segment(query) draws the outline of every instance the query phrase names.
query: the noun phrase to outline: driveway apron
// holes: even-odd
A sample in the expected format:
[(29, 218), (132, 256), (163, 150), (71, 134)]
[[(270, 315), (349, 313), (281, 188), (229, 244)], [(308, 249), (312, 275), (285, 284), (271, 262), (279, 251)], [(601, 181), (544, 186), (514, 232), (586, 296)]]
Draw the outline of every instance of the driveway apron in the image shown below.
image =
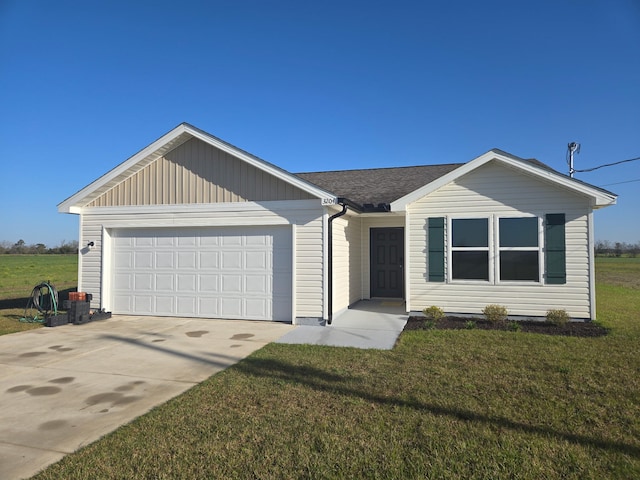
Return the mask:
[(38, 329), (0, 337), (0, 478), (7, 480), (29, 477), (68, 454), (90, 443), (183, 392), (212, 375), (234, 364), (254, 351), (284, 335), (295, 327), (284, 323), (128, 316), (115, 316), (110, 319), (78, 326), (74, 325)]

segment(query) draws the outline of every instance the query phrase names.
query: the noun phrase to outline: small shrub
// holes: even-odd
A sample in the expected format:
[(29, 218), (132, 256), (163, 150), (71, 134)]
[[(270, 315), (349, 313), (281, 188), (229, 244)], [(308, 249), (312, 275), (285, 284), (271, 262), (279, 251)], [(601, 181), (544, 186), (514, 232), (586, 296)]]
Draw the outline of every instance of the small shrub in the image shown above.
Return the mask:
[(464, 325), (465, 325), (465, 328), (470, 330), (476, 328), (476, 322), (472, 320), (468, 320)]
[(521, 331), (522, 327), (521, 324), (516, 321), (515, 321), (508, 323), (508, 328), (510, 331), (517, 332)]
[(493, 323), (502, 322), (506, 320), (508, 316), (508, 312), (506, 307), (500, 305), (492, 304), (486, 306), (482, 311), (484, 316), (489, 322)]
[(424, 321), (422, 325), (422, 329), (426, 330), (430, 330), (435, 329), (436, 325), (436, 322), (433, 320), (428, 319)]
[(557, 309), (555, 310), (548, 310), (546, 317), (547, 321), (552, 324), (558, 326), (564, 326), (569, 322), (570, 318), (566, 310), (562, 309)]
[(440, 308), (436, 306), (431, 306), (423, 309), (423, 313), (427, 319), (435, 322), (436, 321), (441, 319), (445, 317), (445, 315), (444, 311)]

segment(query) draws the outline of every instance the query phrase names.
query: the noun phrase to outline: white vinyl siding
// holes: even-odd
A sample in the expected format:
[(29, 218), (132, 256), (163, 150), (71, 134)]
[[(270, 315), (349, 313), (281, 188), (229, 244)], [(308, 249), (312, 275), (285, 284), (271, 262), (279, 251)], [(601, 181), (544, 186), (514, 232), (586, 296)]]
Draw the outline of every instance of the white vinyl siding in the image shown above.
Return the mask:
[[(253, 203), (254, 202), (202, 205), (155, 206), (123, 208), (117, 207), (86, 208), (82, 213), (80, 241), (81, 255), (79, 278), (79, 289), (93, 294), (92, 307), (111, 308), (108, 291), (104, 299), (101, 294), (103, 288), (109, 288), (109, 278), (111, 240), (108, 234), (115, 229), (134, 228), (256, 226), (295, 225), (294, 249), (296, 256), (292, 261), (296, 283), (293, 298), (295, 297), (294, 316), (322, 318), (323, 314), (323, 270), (322, 241), (323, 227), (322, 218), (323, 210), (318, 200), (302, 200)], [(92, 250), (82, 249), (90, 240), (96, 244)]]
[[(415, 311), (434, 304), (449, 312), (478, 314), (488, 304), (494, 303), (506, 306), (512, 315), (545, 316), (547, 309), (565, 309), (574, 318), (590, 318), (590, 288), (588, 240), (590, 203), (588, 199), (503, 166), (490, 162), (455, 181), (416, 201), (408, 207), (410, 262), (410, 307)], [(566, 217), (566, 245), (567, 283), (563, 285), (546, 285), (542, 283), (507, 282), (491, 284), (484, 282), (456, 282), (446, 283), (428, 282), (427, 249), (428, 217), (460, 218), (536, 216), (542, 218), (548, 213), (564, 213)], [(445, 229), (445, 244), (448, 245), (450, 232)]]
[(362, 259), (361, 252), (361, 220), (358, 216), (345, 215), (334, 220), (332, 225), (333, 233), (333, 309), (335, 314), (345, 309), (350, 305), (361, 299), (361, 263)]
[(262, 170), (252, 166), (236, 157), (198, 139), (192, 138), (173, 149), (111, 188), (90, 203), (89, 207), (148, 205), (195, 204), (312, 199), (311, 195)]

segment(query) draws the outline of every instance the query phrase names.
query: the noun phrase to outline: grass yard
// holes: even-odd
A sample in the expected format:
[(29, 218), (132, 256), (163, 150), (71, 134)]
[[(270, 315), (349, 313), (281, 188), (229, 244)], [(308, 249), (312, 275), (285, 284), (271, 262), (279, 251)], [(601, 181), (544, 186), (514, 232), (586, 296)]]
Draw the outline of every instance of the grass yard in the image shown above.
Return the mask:
[(24, 309), (33, 288), (42, 281), (50, 281), (58, 291), (69, 289), (75, 289), (77, 285), (77, 273), (78, 259), (77, 255), (10, 255), (2, 254), (0, 258), (0, 335), (41, 327), (41, 324), (33, 323), (22, 323), (18, 320), (24, 316)]
[(243, 361), (43, 471), (35, 479), (164, 478), (354, 478), (575, 479), (640, 478), (640, 308), (640, 262), (630, 262), (632, 267), (608, 260), (598, 262), (598, 306), (600, 322), (613, 330), (608, 336), (596, 338), (559, 337), (513, 332), (470, 330), (406, 331), (393, 351), (373, 351), (315, 346), (270, 344)]

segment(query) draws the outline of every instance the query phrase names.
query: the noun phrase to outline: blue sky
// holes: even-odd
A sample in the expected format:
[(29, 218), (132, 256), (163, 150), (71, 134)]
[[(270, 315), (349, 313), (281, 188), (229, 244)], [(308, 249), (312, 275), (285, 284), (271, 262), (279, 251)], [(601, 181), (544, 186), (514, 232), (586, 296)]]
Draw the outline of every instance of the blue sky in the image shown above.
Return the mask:
[[(583, 169), (640, 156), (640, 4), (637, 0), (433, 1), (188, 1), (96, 1), (0, 0), (0, 162), (3, 181), (0, 190), (0, 241), (38, 243), (54, 246), (78, 238), (78, 216), (57, 213), (56, 205), (179, 124), (185, 121), (292, 172), (465, 162), (495, 147), (521, 157), (538, 159), (566, 174), (567, 143), (580, 142), (575, 168)], [(596, 239), (636, 243), (640, 241), (640, 160), (575, 176), (619, 194), (618, 205), (596, 212)]]

